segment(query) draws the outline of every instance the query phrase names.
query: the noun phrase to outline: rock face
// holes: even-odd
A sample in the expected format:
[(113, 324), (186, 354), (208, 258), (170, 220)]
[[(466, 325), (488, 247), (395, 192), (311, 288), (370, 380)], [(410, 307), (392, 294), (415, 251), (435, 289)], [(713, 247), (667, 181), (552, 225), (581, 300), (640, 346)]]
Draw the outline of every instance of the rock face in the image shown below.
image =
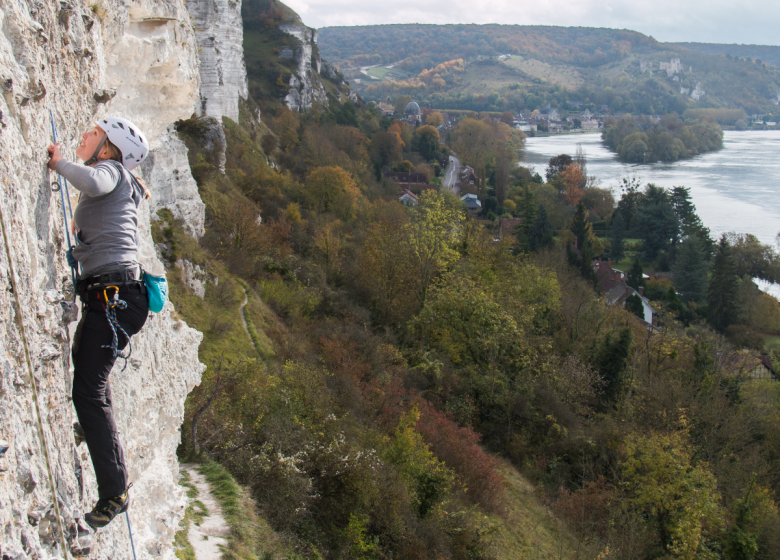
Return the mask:
[(294, 23), (284, 23), (279, 28), (284, 32), (296, 38), (299, 43), (294, 52), (295, 59), (298, 64), (297, 70), (291, 75), (288, 93), (283, 100), (290, 110), (297, 111), (306, 111), (315, 103), (327, 104), (327, 94), (322, 84), (320, 73), (322, 66), (322, 62), (316, 47), (317, 31), (300, 24)]
[(241, 0), (187, 0), (187, 5), (191, 13), (201, 60), (200, 73), (201, 78), (200, 115), (214, 117), (221, 123), (221, 116), (225, 116), (238, 123), (238, 98), (246, 99), (248, 94), (247, 77), (243, 53), (243, 26), (241, 16)]
[(179, 139), (172, 124), (164, 135), (157, 139), (158, 147), (152, 151), (141, 165), (144, 176), (154, 187), (154, 195), (151, 200), (152, 211), (169, 207), (175, 218), (183, 220), (185, 227), (190, 234), (199, 238), (204, 234), (205, 206), (199, 195), (197, 185), (190, 172), (187, 146)]
[[(142, 204), (139, 227), (142, 264), (151, 272), (162, 270), (151, 240), (149, 222), (152, 209), (165, 205), (187, 221), (194, 235), (203, 231), (203, 211), (186, 162), (186, 151), (168, 126), (179, 119), (189, 117), (198, 105), (199, 75), (197, 46), (185, 0), (100, 0), (71, 0), (60, 2), (0, 0), (0, 201), (7, 243), (0, 239), (0, 425), (0, 440), (8, 441), (8, 449), (0, 459), (0, 557), (17, 560), (63, 558), (117, 559), (132, 558), (126, 523), (121, 518), (93, 536), (79, 519), (97, 500), (92, 464), (84, 443), (77, 444), (72, 427), (76, 418), (71, 401), (70, 329), (74, 328), (71, 284), (64, 256), (67, 243), (60, 193), (51, 191), (56, 176), (46, 171), (46, 147), (51, 141), (50, 107), (66, 154), (71, 159), (80, 134), (105, 114), (129, 117), (145, 132), (155, 150), (147, 165), (139, 168), (155, 197), (151, 206)], [(196, 356), (201, 335), (172, 316), (171, 304), (153, 317), (133, 340), (133, 354), (124, 370), (120, 359), (111, 376), (115, 412), (127, 456), (130, 479), (133, 483), (131, 514), (137, 557), (173, 559), (172, 539), (183, 512), (176, 454), (186, 395), (199, 380), (203, 367)]]

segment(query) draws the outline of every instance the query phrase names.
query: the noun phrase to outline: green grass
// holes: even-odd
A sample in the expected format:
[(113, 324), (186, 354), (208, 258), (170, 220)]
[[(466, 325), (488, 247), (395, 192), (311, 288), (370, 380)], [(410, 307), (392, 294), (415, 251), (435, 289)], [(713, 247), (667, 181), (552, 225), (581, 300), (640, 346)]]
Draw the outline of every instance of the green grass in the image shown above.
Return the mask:
[(254, 292), (245, 281), (238, 279), (239, 284), (241, 285), (248, 300), (247, 304), (244, 309), (244, 313), (250, 337), (260, 357), (267, 363), (269, 359), (273, 358), (274, 354), (272, 342), (265, 333), (265, 328), (257, 329), (256, 321), (264, 328), (271, 318), (269, 311)]
[(769, 350), (772, 347), (780, 347), (780, 336), (765, 336), (765, 342), (764, 346), (765, 350)]
[[(503, 461), (500, 470), (505, 482), (505, 513), (500, 517), (491, 515), (491, 519), (498, 527), (492, 538), (492, 548), (496, 557), (502, 560), (521, 560), (573, 558), (577, 557), (577, 540), (573, 533), (569, 531), (564, 522), (556, 518), (552, 511), (540, 501), (533, 486), (510, 463)], [(582, 558), (589, 557), (582, 551)]]
[(410, 75), (405, 72), (395, 68), (387, 68), (382, 66), (378, 66), (373, 68), (367, 69), (367, 74), (386, 80), (396, 80), (396, 81), (409, 79)]
[[(187, 472), (182, 471), (179, 480), (179, 485), (185, 487), (187, 496), (191, 501), (186, 509), (184, 517), (179, 525), (182, 528), (176, 532), (174, 541), (175, 551), (175, 556), (180, 560), (196, 560), (194, 550), (188, 539), (188, 531), (190, 524), (199, 514), (195, 512), (196, 503), (200, 505), (205, 512), (206, 509), (202, 503), (193, 499), (198, 496), (198, 492), (195, 486), (190, 482), (190, 478)], [(201, 515), (200, 520), (203, 520)]]

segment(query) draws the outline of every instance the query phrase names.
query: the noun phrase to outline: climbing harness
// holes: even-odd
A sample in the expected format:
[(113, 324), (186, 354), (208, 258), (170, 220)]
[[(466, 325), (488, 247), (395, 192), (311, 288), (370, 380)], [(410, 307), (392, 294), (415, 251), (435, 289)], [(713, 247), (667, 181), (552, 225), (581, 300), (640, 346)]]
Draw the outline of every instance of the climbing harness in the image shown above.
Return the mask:
[[(69, 249), (73, 248), (71, 241), (70, 230), (68, 218), (68, 213), (66, 213), (66, 199), (67, 201), (67, 208), (69, 212), (71, 221), (73, 220), (73, 214), (69, 191), (68, 182), (62, 175), (58, 174), (57, 188), (52, 189), (60, 192), (62, 204), (62, 209), (65, 226), (65, 230)], [(55, 145), (58, 141), (58, 136), (52, 108), (50, 104), (49, 108), (53, 142)], [(74, 289), (74, 302), (76, 297), (76, 289), (78, 273), (78, 265), (71, 266), (71, 273)], [(77, 236), (74, 236), (74, 241), (78, 244)]]
[(16, 306), (18, 323), (21, 335), (26, 362), (31, 380), (32, 394), (36, 415), (38, 432), (45, 461), (59, 531), (60, 543), (63, 548), (63, 554), (66, 560), (69, 556), (62, 519), (60, 512), (58, 496), (56, 490), (43, 423), (42, 417), (38, 400), (38, 393), (37, 384), (31, 362), (29, 347), (24, 326), (22, 310), (12, 259), (5, 226), (5, 220), (1, 204), (0, 206), (0, 226), (4, 243), (6, 255), (8, 262), (10, 280)]
[(126, 518), (130, 540), (132, 552), (134, 560), (137, 560), (136, 554), (134, 546), (133, 536), (131, 528), (129, 514), (129, 510), (124, 513), (126, 514)]
[[(113, 335), (112, 344), (101, 346), (104, 348), (111, 348), (114, 360), (119, 357), (125, 360), (124, 366), (121, 371), (126, 369), (128, 360), (132, 353), (132, 343), (130, 337), (118, 322), (116, 315), (116, 309), (127, 309), (127, 303), (123, 300), (119, 299), (119, 290), (118, 286), (106, 286), (103, 291), (105, 302), (105, 307), (106, 317), (111, 328)], [(128, 351), (122, 351), (117, 348), (119, 344), (117, 330), (121, 332), (128, 341)], [(108, 298), (107, 291), (111, 289), (114, 290), (113, 298)]]

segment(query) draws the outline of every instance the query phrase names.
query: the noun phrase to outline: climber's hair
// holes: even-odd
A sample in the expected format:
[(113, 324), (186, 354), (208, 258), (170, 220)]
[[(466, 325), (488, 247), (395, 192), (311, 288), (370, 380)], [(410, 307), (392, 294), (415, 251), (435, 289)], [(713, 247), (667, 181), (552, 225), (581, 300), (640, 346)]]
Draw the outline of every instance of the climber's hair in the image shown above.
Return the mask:
[[(122, 163), (123, 159), (121, 150), (107, 138), (104, 145), (108, 152), (109, 157), (107, 158), (121, 163)], [(149, 199), (151, 196), (150, 192), (143, 179), (135, 175), (133, 176), (141, 186), (143, 189), (145, 194), (145, 198)]]
[(121, 150), (106, 137), (104, 145), (108, 153), (109, 159), (122, 163), (122, 159), (123, 161)]

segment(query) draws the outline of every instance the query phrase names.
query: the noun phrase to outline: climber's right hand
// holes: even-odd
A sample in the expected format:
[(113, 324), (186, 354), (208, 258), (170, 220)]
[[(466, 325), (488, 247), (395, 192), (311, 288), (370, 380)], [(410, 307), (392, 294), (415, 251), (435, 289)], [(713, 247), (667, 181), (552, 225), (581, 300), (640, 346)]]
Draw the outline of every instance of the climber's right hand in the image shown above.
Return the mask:
[(74, 246), (71, 246), (66, 252), (66, 259), (68, 263), (71, 268), (75, 268), (78, 264), (78, 262), (73, 255)]
[(58, 142), (58, 143), (48, 146), (47, 150), (49, 154), (49, 158), (48, 166), (50, 170), (54, 171), (56, 165), (63, 157), (61, 153), (62, 144)]

